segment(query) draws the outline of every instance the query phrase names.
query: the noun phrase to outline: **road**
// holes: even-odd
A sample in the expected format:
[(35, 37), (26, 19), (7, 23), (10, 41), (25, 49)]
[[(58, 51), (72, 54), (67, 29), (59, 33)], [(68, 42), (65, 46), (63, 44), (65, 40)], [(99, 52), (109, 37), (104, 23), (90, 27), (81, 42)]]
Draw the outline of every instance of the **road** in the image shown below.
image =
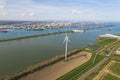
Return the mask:
[(84, 80), (91, 74), (101, 66), (109, 59), (106, 57), (94, 67), (83, 75), (77, 80)]
[(109, 69), (111, 66), (112, 65), (114, 64), (114, 61), (110, 61), (104, 68), (103, 70), (99, 72), (99, 74), (92, 80), (102, 80), (107, 73)]

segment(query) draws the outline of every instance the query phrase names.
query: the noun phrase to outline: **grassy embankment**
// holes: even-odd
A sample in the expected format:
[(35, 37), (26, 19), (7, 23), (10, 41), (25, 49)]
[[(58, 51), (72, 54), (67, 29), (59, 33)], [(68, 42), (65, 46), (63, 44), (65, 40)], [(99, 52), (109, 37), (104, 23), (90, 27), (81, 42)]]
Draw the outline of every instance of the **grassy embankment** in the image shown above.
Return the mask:
[(58, 34), (67, 33), (73, 33), (73, 31), (68, 31), (66, 32), (56, 32), (52, 33), (42, 34), (35, 35), (22, 37), (13, 38), (0, 40), (0, 42), (3, 42), (16, 40), (26, 39), (30, 38), (39, 37), (45, 36)]
[[(115, 60), (120, 61), (120, 56), (118, 59), (118, 56), (113, 56), (114, 51), (120, 46), (120, 41), (116, 41), (113, 39), (103, 38), (104, 41), (103, 42), (108, 43), (106, 44), (113, 43), (107, 48), (106, 49), (106, 50), (111, 51), (111, 55), (107, 61), (96, 71), (87, 78), (86, 80), (92, 80), (95, 76), (99, 74), (99, 70), (100, 72), (110, 61), (114, 59), (114, 60), (117, 59)], [(102, 42), (101, 44), (99, 45), (103, 46)], [(100, 54), (103, 55), (105, 54)], [(107, 77), (109, 77), (108, 75)], [(115, 67), (115, 69), (116, 69), (116, 68)], [(111, 77), (112, 77), (112, 76), (111, 75)], [(106, 78), (105, 77), (105, 79), (106, 79)]]
[[(74, 69), (61, 77), (56, 80), (70, 80), (72, 78), (74, 80), (87, 71), (94, 66), (100, 61), (103, 59), (103, 56), (99, 56), (101, 55), (97, 56), (97, 60), (95, 61), (94, 65), (91, 65), (95, 56), (94, 52), (90, 60), (84, 64)], [(87, 68), (87, 69), (84, 68), (88, 67)], [(84, 69), (85, 69), (85, 70), (84, 71)], [(78, 76), (78, 74), (79, 74), (79, 75)]]
[[(41, 63), (35, 64), (37, 65), (32, 65), (28, 67), (22, 71), (9, 75), (8, 76), (3, 79), (5, 80), (17, 80), (23, 77), (28, 75), (29, 74), (30, 74), (39, 70), (42, 70), (44, 68), (56, 63), (62, 60), (64, 60), (64, 54), (60, 55), (59, 55), (50, 59), (47, 60)], [(83, 51), (82, 47), (81, 49), (76, 49), (69, 52), (68, 53), (68, 57), (69, 57), (82, 51)]]
[(110, 70), (114, 73), (120, 76), (120, 70), (119, 72), (120, 68), (120, 63), (115, 63), (115, 64), (111, 66)]
[[(113, 46), (116, 44), (118, 44), (118, 41), (117, 43), (115, 39), (103, 38), (99, 38), (99, 40), (96, 44), (95, 42), (94, 45), (100, 46), (99, 50), (93, 51), (95, 50), (90, 50), (91, 53), (93, 53), (92, 58), (87, 62), (80, 66), (76, 68), (64, 75), (57, 79), (58, 80), (75, 80), (81, 76), (83, 74), (89, 70), (93, 67), (103, 59), (105, 55), (105, 51), (104, 53), (105, 50), (109, 50), (113, 47), (110, 46), (114, 45)], [(95, 55), (96, 52), (100, 52), (99, 53), (96, 57), (95, 63), (93, 64), (92, 65)], [(110, 61), (108, 58), (107, 63)], [(103, 64), (106, 65), (106, 63)], [(94, 75), (95, 74), (91, 75), (94, 76)], [(88, 80), (90, 80), (89, 78)]]

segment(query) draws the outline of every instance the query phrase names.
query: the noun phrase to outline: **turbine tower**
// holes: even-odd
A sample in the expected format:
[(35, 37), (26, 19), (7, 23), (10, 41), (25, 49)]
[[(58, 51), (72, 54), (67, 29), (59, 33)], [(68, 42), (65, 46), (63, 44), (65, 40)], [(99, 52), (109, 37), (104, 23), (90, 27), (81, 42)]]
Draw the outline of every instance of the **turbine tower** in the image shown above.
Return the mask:
[(67, 59), (67, 52), (68, 46), (68, 42), (70, 42), (69, 37), (66, 33), (65, 35), (65, 40), (64, 38), (65, 46), (65, 62)]

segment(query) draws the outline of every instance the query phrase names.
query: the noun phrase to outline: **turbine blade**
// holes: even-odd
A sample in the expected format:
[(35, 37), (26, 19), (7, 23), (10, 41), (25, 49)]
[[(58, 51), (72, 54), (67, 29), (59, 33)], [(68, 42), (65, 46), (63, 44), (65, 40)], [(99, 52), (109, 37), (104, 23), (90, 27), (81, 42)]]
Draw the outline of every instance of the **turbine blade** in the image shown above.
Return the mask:
[(66, 37), (63, 42), (63, 44), (66, 40)]

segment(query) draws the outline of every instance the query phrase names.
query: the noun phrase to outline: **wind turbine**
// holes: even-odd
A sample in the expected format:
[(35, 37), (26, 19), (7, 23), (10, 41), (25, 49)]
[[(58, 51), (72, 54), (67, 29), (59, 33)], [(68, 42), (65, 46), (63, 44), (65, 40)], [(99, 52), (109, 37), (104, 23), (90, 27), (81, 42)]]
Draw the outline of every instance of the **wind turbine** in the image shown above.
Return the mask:
[(69, 37), (66, 33), (65, 35), (65, 40), (64, 38), (65, 46), (65, 62), (67, 59), (67, 52), (68, 46), (68, 42), (70, 42)]

